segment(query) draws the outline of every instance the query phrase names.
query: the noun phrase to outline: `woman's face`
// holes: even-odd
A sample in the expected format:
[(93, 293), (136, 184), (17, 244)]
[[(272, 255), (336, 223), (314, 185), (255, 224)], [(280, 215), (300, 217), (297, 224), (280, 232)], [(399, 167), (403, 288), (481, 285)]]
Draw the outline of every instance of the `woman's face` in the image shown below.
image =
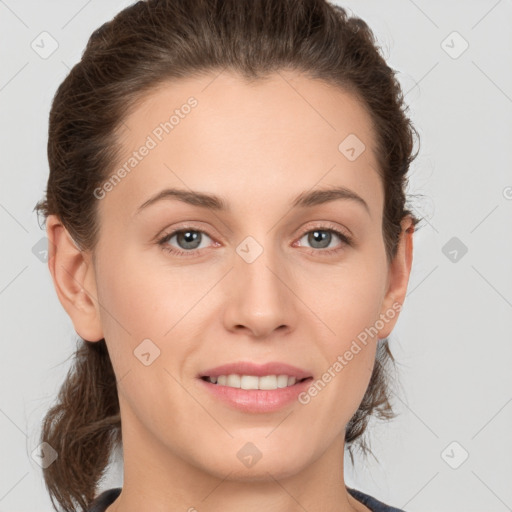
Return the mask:
[[(382, 229), (384, 194), (375, 156), (375, 137), (368, 114), (349, 94), (331, 86), (290, 73), (275, 74), (263, 82), (249, 84), (226, 72), (164, 85), (127, 114), (120, 135), (122, 150), (112, 179), (97, 191), (101, 230), (93, 265), (99, 331), (106, 341), (117, 379), (123, 426), (124, 455), (154, 468), (164, 461), (177, 462), (222, 478), (259, 479), (270, 473), (277, 478), (298, 473), (335, 447), (340, 458), (346, 425), (359, 406), (370, 379), (378, 341), (391, 333), (405, 289), (403, 268), (387, 265)], [(288, 386), (288, 377), (255, 379), (259, 375), (294, 375), (294, 368), (261, 367), (268, 363), (291, 365), (309, 380), (290, 387), (257, 391), (230, 386)], [(201, 376), (254, 375), (246, 378), (229, 377), (224, 385), (206, 382)], [(257, 365), (213, 370), (220, 366), (242, 363)], [(319, 192), (344, 188), (347, 192), (328, 195)]]

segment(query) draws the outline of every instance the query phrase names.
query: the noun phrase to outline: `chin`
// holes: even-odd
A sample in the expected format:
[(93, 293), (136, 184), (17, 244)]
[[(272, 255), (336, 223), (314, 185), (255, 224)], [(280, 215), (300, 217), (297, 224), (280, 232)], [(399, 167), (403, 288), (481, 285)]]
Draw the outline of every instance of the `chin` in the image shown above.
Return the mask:
[[(299, 473), (311, 463), (311, 459), (307, 457), (302, 448), (294, 452), (293, 447), (284, 450), (282, 445), (260, 450), (253, 444), (248, 442), (229, 455), (224, 451), (218, 454), (217, 464), (206, 466), (203, 458), (201, 465), (205, 471), (219, 478), (234, 481), (250, 481), (254, 482), (261, 481), (270, 481), (274, 479), (284, 479)], [(209, 463), (215, 463), (214, 457), (209, 457)]]

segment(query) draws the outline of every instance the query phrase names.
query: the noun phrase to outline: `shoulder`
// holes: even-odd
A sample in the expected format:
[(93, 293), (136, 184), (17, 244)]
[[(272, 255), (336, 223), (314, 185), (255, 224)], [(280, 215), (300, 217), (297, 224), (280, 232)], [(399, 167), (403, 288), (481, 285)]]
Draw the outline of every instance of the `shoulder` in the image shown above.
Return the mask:
[(121, 492), (122, 488), (112, 488), (104, 491), (99, 495), (95, 499), (87, 512), (104, 512), (107, 507), (114, 502)]
[(347, 487), (347, 491), (357, 500), (369, 508), (373, 512), (406, 512), (401, 509), (396, 508), (388, 505), (380, 501), (373, 497), (355, 489)]

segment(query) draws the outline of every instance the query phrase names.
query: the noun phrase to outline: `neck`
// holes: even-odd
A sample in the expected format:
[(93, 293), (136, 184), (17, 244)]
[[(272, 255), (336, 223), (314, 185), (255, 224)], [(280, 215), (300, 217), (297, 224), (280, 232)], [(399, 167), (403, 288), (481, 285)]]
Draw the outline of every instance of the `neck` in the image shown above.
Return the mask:
[[(343, 463), (344, 441), (340, 435), (320, 457), (300, 470), (288, 473), (282, 468), (263, 467), (263, 457), (254, 466), (254, 471), (259, 466), (257, 473), (246, 468), (237, 460), (232, 471), (217, 473), (215, 466), (208, 471), (187, 459), (188, 453), (173, 451), (159, 442), (132, 416), (129, 422), (122, 422), (124, 475), (122, 492), (115, 502), (107, 508), (106, 512), (139, 512), (146, 509), (155, 512), (168, 512), (178, 510), (193, 512), (212, 512), (220, 510), (224, 512), (261, 512), (303, 512), (307, 510), (328, 510), (334, 512), (368, 512), (369, 509), (353, 498), (346, 489), (343, 476)], [(200, 458), (208, 465), (208, 455)]]

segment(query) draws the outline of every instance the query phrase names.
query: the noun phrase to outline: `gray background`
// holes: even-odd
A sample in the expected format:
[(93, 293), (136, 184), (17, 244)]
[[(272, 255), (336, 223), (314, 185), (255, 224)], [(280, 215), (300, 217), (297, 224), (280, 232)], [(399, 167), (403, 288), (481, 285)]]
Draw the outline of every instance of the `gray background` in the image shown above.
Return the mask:
[[(394, 397), (399, 417), (388, 424), (373, 422), (370, 441), (378, 460), (358, 461), (353, 469), (346, 456), (346, 483), (408, 511), (512, 511), (512, 404), (511, 377), (512, 347), (510, 331), (512, 316), (512, 57), (512, 1), (354, 0), (339, 3), (367, 21), (379, 40), (388, 63), (398, 71), (413, 121), (421, 135), (421, 152), (412, 166), (409, 193), (417, 195), (412, 204), (417, 214), (426, 217), (415, 237), (414, 261), (406, 303), (389, 341), (399, 366), (401, 386)], [(77, 337), (71, 322), (58, 301), (44, 258), (44, 234), (32, 209), (45, 190), (48, 171), (46, 152), (48, 112), (55, 90), (81, 54), (92, 31), (131, 2), (127, 1), (71, 0), (22, 1), (0, 0), (0, 54), (1, 157), (0, 218), (3, 249), (0, 270), (0, 309), (2, 317), (0, 372), (0, 511), (52, 511), (37, 460), (30, 456), (38, 445), (39, 425), (65, 376)], [(122, 465), (117, 462), (101, 488), (122, 484)]]

